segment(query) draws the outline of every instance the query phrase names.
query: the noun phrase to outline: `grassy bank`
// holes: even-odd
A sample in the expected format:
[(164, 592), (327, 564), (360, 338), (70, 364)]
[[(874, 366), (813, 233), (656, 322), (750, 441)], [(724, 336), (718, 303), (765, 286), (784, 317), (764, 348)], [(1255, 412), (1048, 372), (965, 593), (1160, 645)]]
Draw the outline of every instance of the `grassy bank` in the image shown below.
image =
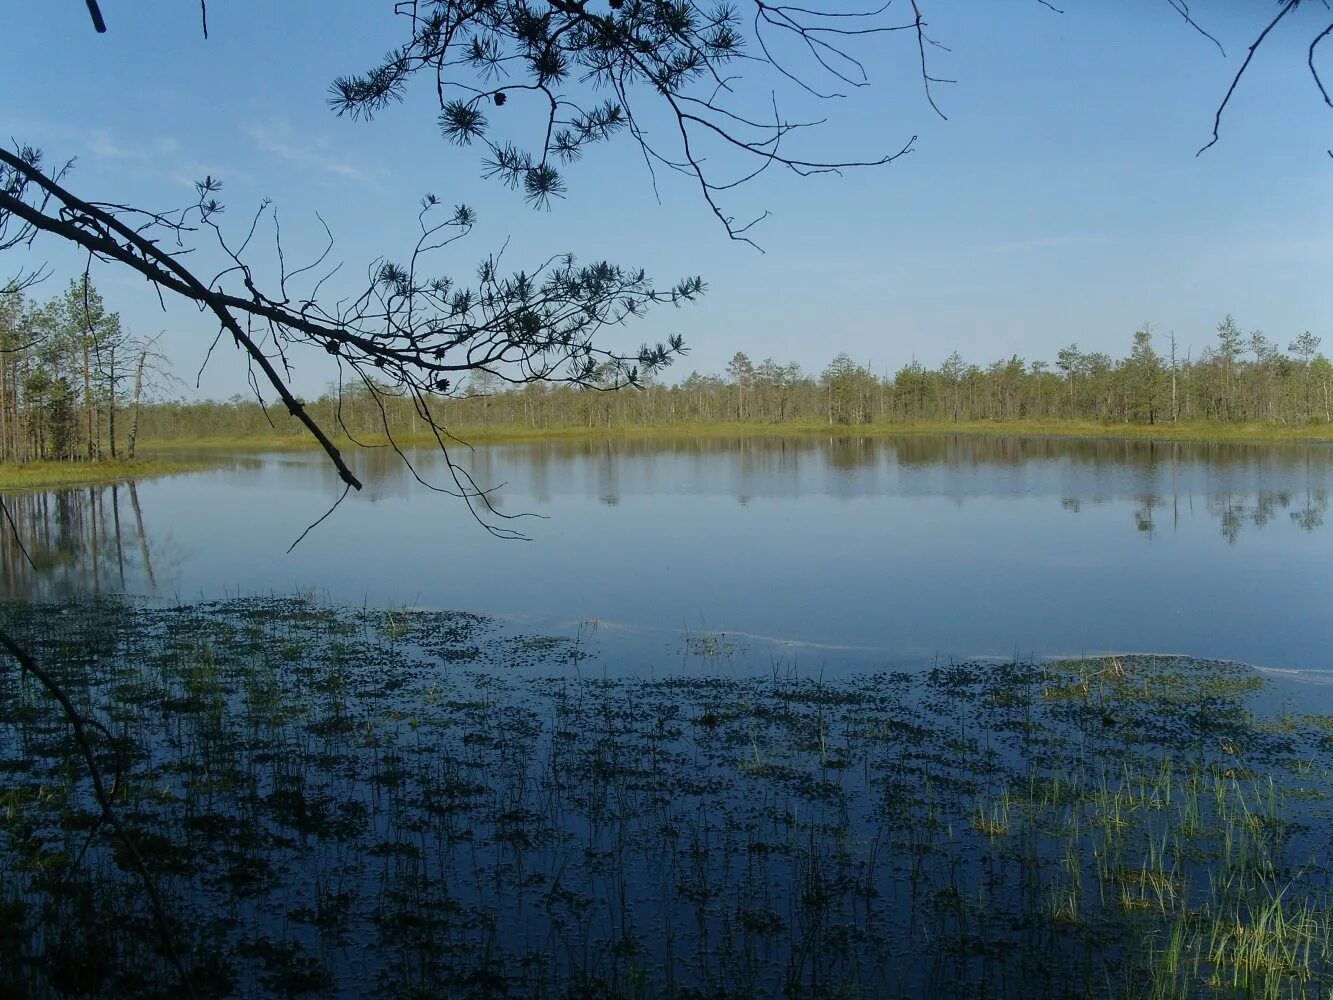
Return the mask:
[(154, 457), (131, 460), (114, 460), (87, 462), (67, 462), (41, 461), (15, 465), (8, 463), (0, 463), (0, 491), (13, 491), (116, 483), (165, 475), (172, 475), (207, 468), (211, 463), (205, 458), (181, 459)]
[[(678, 423), (655, 425), (532, 428), (511, 426), (451, 427), (455, 441), (473, 444), (555, 441), (794, 437), (1002, 436), (1230, 443), (1333, 442), (1333, 425), (1224, 424), (1197, 422), (1151, 425), (1073, 421), (1017, 421), (957, 422), (922, 421), (842, 425), (817, 421)], [(304, 434), (258, 434), (187, 437), (141, 441), (140, 450), (145, 457), (130, 461), (0, 463), (0, 491), (96, 485), (188, 472), (211, 467), (224, 452), (301, 451), (317, 448), (316, 441)], [(382, 434), (333, 438), (338, 448), (353, 452), (361, 446), (385, 447), (388, 440)], [(400, 446), (436, 446), (432, 435), (407, 433), (395, 438)]]
[[(795, 436), (893, 436), (916, 435), (1025, 436), (1203, 442), (1333, 442), (1333, 425), (1226, 424), (1197, 422), (1150, 425), (1080, 421), (1013, 421), (942, 422), (938, 421), (877, 423), (850, 425), (816, 422), (729, 422), (618, 426), (533, 428), (509, 426), (450, 427), (456, 439), (473, 444), (554, 440), (577, 440), (709, 437), (713, 438)], [(144, 450), (163, 456), (184, 451), (303, 450), (317, 445), (308, 435), (270, 434), (169, 439), (143, 443)], [(431, 435), (409, 433), (397, 436), (399, 445), (435, 445)], [(386, 445), (383, 434), (358, 437), (361, 444)], [(357, 444), (346, 438), (334, 439), (340, 448), (357, 448)]]

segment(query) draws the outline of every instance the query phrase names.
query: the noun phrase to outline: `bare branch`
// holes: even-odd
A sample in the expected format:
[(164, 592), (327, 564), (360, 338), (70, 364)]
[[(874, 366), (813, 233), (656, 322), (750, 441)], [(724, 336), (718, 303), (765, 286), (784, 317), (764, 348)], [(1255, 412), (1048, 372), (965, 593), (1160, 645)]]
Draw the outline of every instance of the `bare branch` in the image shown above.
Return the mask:
[(98, 0), (86, 0), (86, 5), (93, 23), (95, 31), (99, 33), (104, 33), (108, 30), (97, 1)]
[(1243, 75), (1246, 71), (1257, 50), (1272, 29), (1288, 14), (1298, 6), (1301, 0), (1286, 0), (1278, 13), (1268, 24), (1249, 47), (1246, 57), (1233, 79), (1215, 114), (1211, 139), (1196, 152), (1196, 156), (1200, 155), (1219, 141), (1219, 134), (1221, 117)]
[(1218, 39), (1211, 34), (1195, 21), (1186, 0), (1167, 0), (1167, 2), (1176, 12), (1180, 14), (1187, 24), (1205, 38), (1212, 42), (1225, 58), (1225, 50)]
[[(372, 371), (408, 392), (448, 395), (458, 374), (484, 366), (511, 383), (552, 380), (586, 385), (600, 369), (610, 369), (614, 386), (637, 384), (641, 372), (655, 371), (685, 351), (679, 336), (624, 354), (602, 346), (599, 335), (638, 316), (648, 305), (690, 302), (705, 290), (701, 278), (689, 278), (666, 290), (655, 289), (643, 273), (603, 263), (578, 266), (570, 256), (552, 257), (530, 272), (502, 273), (498, 256), (483, 260), (474, 289), (425, 271), (431, 256), (469, 234), (474, 214), (463, 206), (444, 214), (437, 198), (426, 196), (418, 213), (419, 237), (405, 265), (373, 260), (359, 294), (333, 307), (321, 304), (318, 289), (333, 271), (318, 278), (307, 293), (294, 288), (326, 261), (334, 240), (325, 225), (326, 245), (310, 264), (289, 269), (276, 219), (263, 203), (250, 221), (240, 244), (232, 245), (219, 223), (222, 209), (215, 196), (221, 185), (210, 178), (199, 184), (199, 201), (174, 212), (155, 213), (81, 200), (39, 169), (40, 157), (0, 151), (0, 166), (9, 182), (0, 186), (0, 233), (15, 225), (26, 242), (39, 233), (54, 235), (85, 249), (91, 258), (126, 265), (144, 276), (155, 288), (181, 296), (213, 316), (219, 326), (248, 356), (252, 389), (261, 399), (259, 375), (322, 447), (349, 488), (361, 485), (331, 440), (289, 388), (292, 371), (287, 349), (295, 345), (320, 348), (365, 377)], [(266, 295), (246, 257), (265, 219), (272, 218), (278, 261), (278, 292)], [(228, 264), (208, 281), (185, 267), (186, 237), (209, 232)]]
[(1326, 105), (1333, 107), (1333, 103), (1314, 63), (1315, 48), (1333, 32), (1333, 24), (1329, 24), (1311, 43), (1308, 51), (1307, 62), (1312, 76)]
[(917, 0), (911, 0), (915, 17), (914, 24), (919, 53), (921, 75), (927, 100), (931, 107), (941, 119), (947, 120), (947, 116), (941, 111), (934, 99), (931, 89), (931, 82), (952, 83), (956, 80), (936, 78), (929, 75), (925, 49), (926, 44), (943, 48), (938, 43), (928, 38), (924, 33), (925, 23), (918, 5)]
[[(754, 0), (753, 37), (761, 56), (748, 56), (738, 10), (728, 3), (706, 10), (701, 4), (674, 0), (638, 0), (598, 14), (582, 0), (547, 0), (544, 8), (469, 0), (445, 0), (432, 4), (398, 4), (411, 27), (410, 38), (367, 72), (334, 80), (331, 101), (337, 114), (364, 119), (404, 97), (412, 76), (425, 71), (436, 82), (441, 132), (450, 143), (482, 146), (486, 174), (519, 191), (536, 207), (545, 208), (566, 189), (562, 171), (589, 147), (626, 131), (650, 167), (657, 162), (692, 176), (709, 208), (731, 238), (754, 245), (746, 231), (768, 214), (738, 223), (717, 199), (774, 165), (804, 174), (889, 164), (913, 143), (898, 144), (899, 153), (828, 160), (788, 151), (786, 141), (820, 122), (788, 122), (775, 106), (772, 121), (761, 120), (741, 107), (728, 66), (742, 59), (771, 66), (783, 80), (808, 95), (826, 99), (838, 98), (838, 85), (865, 86), (865, 68), (847, 45), (915, 27), (884, 19), (888, 5), (864, 11), (826, 11)], [(539, 143), (530, 148), (493, 137), (507, 99), (531, 93), (543, 101), (546, 127)], [(640, 112), (653, 103), (675, 120), (668, 148), (654, 144), (640, 125)], [(831, 90), (787, 63), (787, 54), (773, 45), (779, 38), (811, 61), (814, 75), (833, 78)], [(576, 81), (607, 90), (613, 99), (586, 109), (567, 92)], [(522, 72), (527, 80), (494, 86), (494, 77)], [(445, 95), (450, 88), (464, 93), (455, 101)]]

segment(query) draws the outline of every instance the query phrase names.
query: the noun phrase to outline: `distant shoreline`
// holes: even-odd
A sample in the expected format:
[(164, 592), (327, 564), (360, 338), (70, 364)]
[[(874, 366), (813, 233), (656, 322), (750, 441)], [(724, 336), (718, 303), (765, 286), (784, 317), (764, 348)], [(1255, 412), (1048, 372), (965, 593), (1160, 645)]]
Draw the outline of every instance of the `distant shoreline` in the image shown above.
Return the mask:
[[(1017, 421), (936, 422), (930, 421), (830, 424), (818, 421), (675, 423), (605, 427), (568, 426), (541, 428), (505, 426), (450, 427), (446, 444), (519, 443), (531, 441), (704, 437), (721, 438), (824, 436), (830, 438), (959, 435), (1141, 440), (1202, 443), (1333, 443), (1333, 424), (1295, 426), (1182, 422), (1150, 425), (1080, 421)], [(141, 451), (163, 454), (193, 450), (303, 450), (318, 447), (312, 437), (294, 434), (188, 437), (140, 441)], [(333, 438), (338, 447), (383, 446), (388, 441), (382, 434)], [(426, 433), (394, 435), (398, 445), (436, 445), (436, 438)]]
[[(641, 426), (526, 428), (488, 426), (450, 429), (456, 445), (557, 441), (638, 440), (694, 438), (726, 439), (792, 437), (895, 437), (918, 436), (1023, 437), (1141, 441), (1168, 443), (1228, 444), (1333, 443), (1333, 425), (1279, 426), (1275, 425), (1186, 423), (1147, 425), (1068, 421), (893, 422), (851, 425), (804, 421), (779, 423), (727, 422)], [(22, 464), (0, 464), (0, 492), (100, 485), (199, 471), (216, 464), (206, 453), (309, 450), (319, 447), (311, 437), (291, 434), (273, 434), (140, 440), (141, 457), (134, 460), (44, 461)], [(339, 449), (387, 445), (383, 434), (334, 439)], [(435, 437), (417, 433), (395, 437), (400, 446), (436, 446)]]
[(205, 459), (181, 460), (156, 457), (131, 460), (57, 461), (38, 461), (20, 464), (0, 463), (0, 492), (117, 484), (167, 475), (173, 475), (206, 469), (215, 463)]

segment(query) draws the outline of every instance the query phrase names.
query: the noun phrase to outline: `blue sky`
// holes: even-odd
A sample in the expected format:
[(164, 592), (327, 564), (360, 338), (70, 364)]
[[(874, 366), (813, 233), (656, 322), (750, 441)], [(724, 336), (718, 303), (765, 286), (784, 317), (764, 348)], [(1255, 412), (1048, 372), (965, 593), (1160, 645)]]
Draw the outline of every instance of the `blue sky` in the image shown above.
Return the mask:
[[(433, 88), (422, 86), (370, 124), (335, 118), (326, 103), (328, 83), (337, 75), (367, 68), (405, 31), (390, 3), (212, 4), (206, 41), (191, 2), (102, 0), (110, 32), (95, 35), (81, 2), (18, 5), (6, 13), (7, 57), (0, 67), (4, 135), (45, 148), (52, 160), (79, 157), (69, 185), (84, 197), (164, 208), (184, 204), (205, 172), (221, 178), (231, 230), (242, 230), (262, 197), (277, 205), (289, 258), (316, 251), (323, 237), (314, 212), (327, 219), (350, 276), (378, 255), (401, 259), (411, 244), (417, 200), (426, 192), (476, 208), (480, 224), (440, 266), (461, 276), (508, 239), (507, 261), (521, 267), (558, 252), (643, 266), (662, 283), (697, 272), (709, 283), (709, 295), (687, 310), (659, 310), (622, 336), (625, 347), (680, 331), (693, 351), (671, 374), (719, 370), (737, 350), (818, 370), (840, 349), (885, 373), (914, 358), (933, 366), (955, 349), (980, 364), (1010, 354), (1050, 360), (1065, 343), (1121, 355), (1143, 321), (1197, 354), (1226, 312), (1284, 344), (1307, 328), (1333, 343), (1333, 112), (1325, 107), (1305, 65), (1305, 50), (1329, 16), (1313, 3), (1273, 31), (1227, 110), (1220, 143), (1199, 157), (1217, 103), (1272, 5), (1216, 1), (1192, 9), (1226, 47), (1226, 59), (1161, 0), (1069, 1), (1062, 16), (1034, 2), (924, 5), (933, 35), (952, 50), (931, 53), (933, 72), (959, 81), (935, 90), (948, 122), (937, 119), (922, 94), (914, 38), (899, 32), (860, 46), (872, 85), (819, 111), (830, 119), (810, 151), (859, 158), (893, 150), (917, 134), (915, 151), (886, 167), (806, 179), (770, 171), (739, 192), (729, 205), (737, 216), (769, 208), (774, 214), (756, 232), (765, 254), (729, 240), (690, 183), (659, 172), (660, 204), (637, 150), (624, 141), (596, 148), (568, 172), (569, 192), (550, 212), (534, 211), (499, 183), (482, 180), (479, 155), (444, 143), (434, 123)], [(167, 331), (166, 349), (190, 386), (217, 329), (191, 308), (171, 304), (165, 314), (143, 282), (103, 265), (93, 279), (136, 333)], [(197, 394), (224, 398), (245, 389), (237, 352), (227, 348), (210, 361)], [(37, 293), (51, 295), (82, 260), (52, 241), (36, 246), (58, 275)], [(313, 355), (295, 373), (299, 391), (317, 393), (330, 373)], [(517, 100), (491, 118), (523, 139), (526, 111)], [(789, 91), (784, 106), (794, 116), (812, 109)], [(1333, 80), (1333, 43), (1324, 52), (1325, 78)]]

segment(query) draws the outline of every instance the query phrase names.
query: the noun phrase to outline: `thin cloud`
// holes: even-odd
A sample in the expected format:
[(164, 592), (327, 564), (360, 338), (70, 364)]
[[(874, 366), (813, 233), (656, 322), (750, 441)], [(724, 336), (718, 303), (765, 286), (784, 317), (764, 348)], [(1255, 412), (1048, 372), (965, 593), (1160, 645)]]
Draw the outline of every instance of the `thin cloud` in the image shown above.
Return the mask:
[(177, 153), (180, 148), (179, 140), (172, 136), (160, 136), (140, 144), (126, 144), (108, 128), (97, 128), (90, 130), (49, 122), (19, 122), (13, 131), (37, 138), (44, 145), (59, 145), (52, 151), (63, 156), (77, 155), (103, 160), (148, 161)]
[(97, 129), (89, 134), (87, 142), (87, 149), (90, 155), (103, 159), (123, 159), (140, 158), (135, 152), (120, 146), (113, 141), (108, 131), (104, 129)]
[(261, 151), (268, 152), (294, 164), (354, 180), (367, 180), (367, 175), (363, 170), (339, 157), (329, 150), (329, 141), (324, 138), (308, 138), (296, 136), (290, 127), (283, 122), (272, 121), (265, 123), (246, 126), (245, 131)]
[(144, 147), (132, 148), (119, 144), (107, 129), (95, 129), (87, 135), (87, 150), (93, 157), (101, 159), (118, 159), (144, 161), (175, 153), (179, 147), (178, 141), (172, 137), (158, 137)]
[(1327, 261), (1333, 254), (1333, 239), (1321, 237), (1257, 242), (1245, 248), (1245, 255), (1253, 259), (1287, 262), (1313, 263), (1319, 261)]
[(1103, 237), (1091, 235), (1051, 235), (998, 243), (987, 247), (991, 252), (1005, 254), (1064, 249), (1093, 246), (1103, 242)]

